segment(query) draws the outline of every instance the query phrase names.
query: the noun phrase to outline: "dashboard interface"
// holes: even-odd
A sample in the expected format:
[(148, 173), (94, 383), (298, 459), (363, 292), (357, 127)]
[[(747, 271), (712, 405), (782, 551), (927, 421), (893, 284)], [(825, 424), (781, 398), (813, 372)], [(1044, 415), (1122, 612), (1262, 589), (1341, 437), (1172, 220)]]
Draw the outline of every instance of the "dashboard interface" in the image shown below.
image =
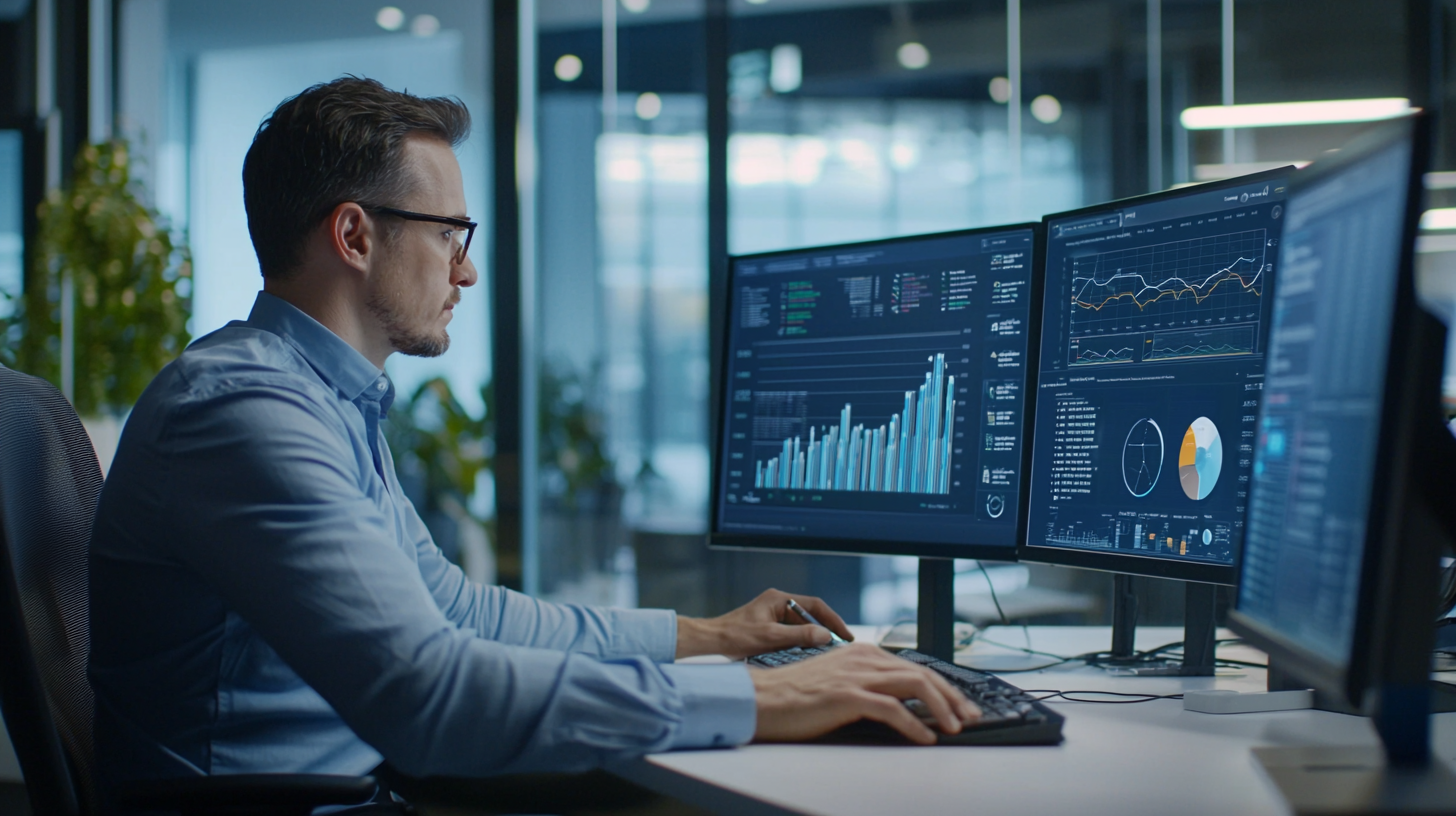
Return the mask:
[(1196, 188), (1048, 219), (1046, 274), (1026, 546), (1228, 565), (1242, 537), (1256, 419), (1263, 386), (1272, 283), (1281, 233), (1288, 175), (1214, 189)]
[(1015, 552), (1035, 230), (1024, 229), (943, 235), (734, 259), (730, 273), (731, 303), (714, 533), (997, 546)]
[(1266, 401), (1255, 445), (1252, 505), (1238, 591), (1238, 610), (1326, 659), (1343, 664), (1350, 659), (1359, 602), (1359, 587), (1378, 446), (1383, 423), (1383, 408), (1413, 149), (1408, 139), (1383, 148), (1297, 191), (1289, 202), (1288, 232), (1280, 256), (1285, 270), (1275, 300)]

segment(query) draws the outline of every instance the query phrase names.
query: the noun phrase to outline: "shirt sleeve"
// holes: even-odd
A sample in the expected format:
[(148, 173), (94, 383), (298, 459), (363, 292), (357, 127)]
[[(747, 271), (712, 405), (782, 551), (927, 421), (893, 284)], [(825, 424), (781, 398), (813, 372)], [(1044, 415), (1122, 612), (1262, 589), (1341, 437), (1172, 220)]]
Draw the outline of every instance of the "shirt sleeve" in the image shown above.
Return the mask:
[(408, 499), (401, 499), (406, 505), (407, 525), (416, 550), (419, 571), (442, 613), (455, 624), (472, 630), (481, 637), (503, 643), (572, 652), (607, 659), (644, 656), (657, 663), (668, 663), (675, 659), (677, 640), (677, 615), (671, 610), (621, 609), (546, 602), (497, 586), (483, 586), (470, 580), (461, 569), (443, 555)]
[[(660, 666), (645, 656), (605, 660), (538, 646), (549, 638), (522, 628), (527, 646), (489, 640), (447, 618), (414, 562), (398, 544), (393, 519), (385, 517), (360, 487), (360, 465), (344, 421), (300, 391), (252, 386), (188, 403), (174, 411), (164, 432), (169, 455), (159, 476), (176, 503), (167, 511), (182, 527), (174, 555), (209, 585), (367, 742), (401, 770), (414, 775), (478, 776), (504, 772), (585, 769), (617, 758), (670, 749), (736, 744), (752, 736), (753, 689), (746, 667)], [(540, 619), (526, 603), (503, 601), (495, 627), (511, 631), (510, 621)]]

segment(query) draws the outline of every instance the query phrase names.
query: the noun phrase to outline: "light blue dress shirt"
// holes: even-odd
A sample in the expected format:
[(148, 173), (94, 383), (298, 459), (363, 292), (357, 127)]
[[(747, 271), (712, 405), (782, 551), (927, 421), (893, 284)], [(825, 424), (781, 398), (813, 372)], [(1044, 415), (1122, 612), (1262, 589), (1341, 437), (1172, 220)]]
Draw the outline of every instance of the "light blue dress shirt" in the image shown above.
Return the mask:
[(129, 418), (100, 501), (91, 551), (91, 679), (96, 695), (96, 746), (103, 787), (128, 779), (243, 772), (365, 773), (385, 759), (411, 775), (477, 776), (505, 772), (585, 769), (619, 758), (670, 749), (736, 745), (750, 740), (755, 727), (754, 688), (744, 666), (673, 665), (677, 617), (666, 610), (619, 610), (540, 602), (506, 589), (476, 585), (444, 558), (396, 480), (392, 459), (379, 428), (395, 392), (388, 378), (339, 337), (285, 301), (260, 293), (249, 318), (202, 338), (157, 376)]

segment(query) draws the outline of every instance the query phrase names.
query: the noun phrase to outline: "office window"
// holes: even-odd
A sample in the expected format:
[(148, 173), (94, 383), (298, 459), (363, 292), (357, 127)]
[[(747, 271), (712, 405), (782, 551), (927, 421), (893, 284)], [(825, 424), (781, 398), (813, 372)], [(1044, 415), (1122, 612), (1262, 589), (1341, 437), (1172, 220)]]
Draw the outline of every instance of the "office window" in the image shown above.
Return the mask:
[[(604, 20), (601, 5), (538, 4), (539, 289), (541, 293), (540, 428), (539, 590), (550, 599), (676, 607), (688, 613), (707, 613), (700, 569), (708, 487), (707, 416), (708, 384), (705, 107), (701, 79), (702, 5), (689, 2), (661, 8), (648, 3), (619, 5), (614, 18)], [(604, 59), (604, 42), (616, 50), (616, 60)]]
[[(21, 293), (23, 280), (22, 179), (22, 139), (20, 131), (0, 130), (0, 321), (14, 314), (15, 300)], [(10, 345), (19, 338), (0, 337), (0, 346)]]
[(737, 254), (786, 248), (848, 242), (1001, 223), (1080, 205), (1083, 200), (1083, 181), (1079, 159), (1079, 129), (1076, 113), (1064, 111), (1055, 123), (1023, 138), (1021, 171), (1012, 172), (1004, 107), (993, 102), (928, 99), (830, 99), (785, 95), (742, 103), (730, 141), (730, 249)]

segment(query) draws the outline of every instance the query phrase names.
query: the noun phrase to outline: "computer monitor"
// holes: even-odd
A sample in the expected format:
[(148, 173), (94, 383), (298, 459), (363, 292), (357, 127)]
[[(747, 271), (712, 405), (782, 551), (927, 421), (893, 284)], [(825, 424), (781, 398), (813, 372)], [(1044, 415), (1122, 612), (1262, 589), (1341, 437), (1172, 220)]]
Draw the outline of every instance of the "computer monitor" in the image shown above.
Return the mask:
[(1275, 286), (1268, 373), (1255, 438), (1246, 535), (1238, 564), (1239, 583), (1229, 626), (1269, 654), (1272, 665), (1319, 690), (1334, 692), (1372, 716), (1392, 763), (1422, 763), (1428, 758), (1431, 652), (1437, 597), (1438, 548), (1456, 531), (1450, 499), (1456, 444), (1443, 425), (1439, 395), (1446, 328), (1416, 301), (1412, 250), (1429, 147), (1429, 120), (1415, 116), (1381, 126), (1346, 148), (1296, 175), (1287, 205), (1286, 231), (1280, 255), (1284, 273)]
[(950, 659), (952, 558), (1015, 560), (1024, 490), (1024, 444), (1031, 401), (1027, 389), (1028, 364), (1035, 349), (1040, 224), (1023, 224), (744, 256), (731, 258), (709, 543), (717, 547), (922, 556), (920, 643), (930, 653)]
[(1211, 584), (1232, 584), (1234, 553), (1241, 539), (1255, 415), (1261, 397), (1270, 306), (1267, 290), (1275, 275), (1290, 168), (1134, 198), (1046, 217), (1046, 261), (1026, 537), (1018, 554), (1024, 560), (1120, 572), (1114, 604), (1114, 657), (1130, 657), (1136, 609), (1128, 574), (1190, 580), (1186, 622), (1197, 627), (1186, 641), (1184, 667), (1211, 674), (1214, 594)]

